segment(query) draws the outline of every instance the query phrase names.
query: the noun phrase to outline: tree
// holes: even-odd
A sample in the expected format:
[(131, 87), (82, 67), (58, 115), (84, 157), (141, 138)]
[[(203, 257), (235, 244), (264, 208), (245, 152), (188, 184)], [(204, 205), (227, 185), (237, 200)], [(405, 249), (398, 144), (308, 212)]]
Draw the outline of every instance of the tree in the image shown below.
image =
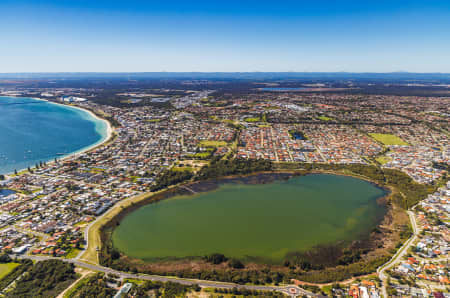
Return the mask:
[(111, 257), (113, 260), (121, 258), (120, 257), (120, 252), (114, 249), (111, 251)]
[(0, 255), (0, 263), (7, 263), (11, 262), (11, 259), (8, 254), (4, 253), (5, 254)]
[(151, 187), (151, 191), (156, 191), (164, 188), (168, 186), (172, 185), (191, 179), (193, 175), (190, 171), (187, 170), (183, 171), (177, 171), (169, 170), (164, 172), (156, 179), (155, 184), (155, 185)]
[(205, 257), (206, 261), (213, 264), (220, 264), (226, 261), (227, 261), (227, 259), (223, 254), (215, 253)]
[(55, 297), (72, 283), (77, 277), (74, 268), (75, 268), (73, 264), (67, 263), (60, 260), (50, 260), (46, 261), (41, 261), (34, 264), (31, 269), (27, 269), (27, 274), (21, 276), (16, 282), (16, 287), (11, 291), (7, 293), (6, 297)]
[(243, 263), (240, 260), (236, 259), (231, 259), (230, 263), (229, 264), (230, 267), (237, 269), (241, 269), (245, 267)]

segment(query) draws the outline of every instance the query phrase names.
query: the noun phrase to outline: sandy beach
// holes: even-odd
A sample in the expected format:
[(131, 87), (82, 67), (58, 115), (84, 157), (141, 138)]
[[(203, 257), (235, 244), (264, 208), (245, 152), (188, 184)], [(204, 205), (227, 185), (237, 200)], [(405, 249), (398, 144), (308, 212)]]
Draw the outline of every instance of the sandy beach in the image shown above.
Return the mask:
[(113, 128), (111, 124), (108, 120), (101, 118), (94, 113), (90, 110), (78, 106), (55, 102), (40, 98), (35, 98), (31, 98), (34, 99), (44, 101), (52, 104), (59, 105), (79, 110), (87, 113), (93, 118), (99, 121), (102, 121), (106, 123), (106, 135), (102, 139), (97, 142), (93, 144), (80, 149), (74, 152), (66, 154), (60, 158), (56, 158), (59, 160), (66, 160), (78, 155), (85, 153), (105, 143), (111, 139), (113, 132)]
[[(98, 141), (90, 145), (73, 152), (64, 155), (60, 157), (55, 157), (58, 161), (62, 161), (67, 160), (87, 152), (90, 151), (107, 142), (112, 138), (114, 130), (110, 122), (109, 121), (98, 116), (90, 110), (82, 107), (60, 103), (55, 102), (44, 99), (43, 98), (29, 97), (35, 100), (44, 101), (51, 104), (59, 105), (79, 110), (86, 113), (91, 117), (97, 121), (103, 121), (106, 125), (106, 134)], [(24, 169), (17, 170), (17, 172), (21, 172), (27, 169), (23, 168)], [(46, 163), (52, 164), (55, 162), (51, 160)], [(9, 173), (5, 175), (12, 175), (15, 173)], [(19, 98), (21, 97), (16, 97)]]
[(113, 129), (111, 124), (109, 121), (98, 116), (96, 114), (89, 110), (81, 107), (51, 102), (49, 103), (51, 103), (68, 107), (80, 110), (86, 112), (93, 118), (99, 121), (102, 121), (106, 123), (106, 134), (103, 138), (103, 139), (93, 144), (69, 154), (64, 156), (62, 159), (65, 159), (71, 157), (75, 155), (84, 153), (93, 149), (109, 141), (112, 136), (113, 132)]

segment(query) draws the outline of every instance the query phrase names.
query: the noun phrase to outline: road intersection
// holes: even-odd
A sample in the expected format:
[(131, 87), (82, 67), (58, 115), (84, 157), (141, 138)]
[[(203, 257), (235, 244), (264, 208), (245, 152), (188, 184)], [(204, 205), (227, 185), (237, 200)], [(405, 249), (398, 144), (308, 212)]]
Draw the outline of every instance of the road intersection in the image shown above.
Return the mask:
[(282, 292), (291, 296), (292, 297), (296, 297), (302, 295), (306, 295), (310, 297), (318, 297), (317, 295), (294, 285), (282, 286), (267, 286), (247, 285), (203, 280), (178, 278), (179, 277), (172, 277), (152, 275), (127, 273), (115, 270), (104, 266), (91, 264), (78, 259), (66, 259), (54, 257), (42, 256), (22, 255), (16, 256), (12, 255), (11, 258), (26, 259), (30, 259), (34, 261), (41, 261), (55, 259), (74, 264), (74, 265), (94, 271), (117, 275), (122, 279), (136, 279), (152, 281), (169, 282), (173, 282), (188, 285), (192, 285), (196, 284), (205, 288), (211, 288), (234, 289), (232, 288), (242, 289), (264, 291), (275, 291)]

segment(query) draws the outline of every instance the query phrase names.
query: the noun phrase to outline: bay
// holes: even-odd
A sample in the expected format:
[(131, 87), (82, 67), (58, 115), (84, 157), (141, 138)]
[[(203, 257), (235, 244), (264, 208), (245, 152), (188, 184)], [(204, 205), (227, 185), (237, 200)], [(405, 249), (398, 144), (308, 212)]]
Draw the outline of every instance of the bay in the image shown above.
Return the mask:
[(31, 98), (0, 97), (0, 174), (12, 173), (16, 170), (32, 167), (39, 162), (50, 161), (81, 150), (101, 142), (107, 137), (107, 123), (92, 116), (87, 111)]

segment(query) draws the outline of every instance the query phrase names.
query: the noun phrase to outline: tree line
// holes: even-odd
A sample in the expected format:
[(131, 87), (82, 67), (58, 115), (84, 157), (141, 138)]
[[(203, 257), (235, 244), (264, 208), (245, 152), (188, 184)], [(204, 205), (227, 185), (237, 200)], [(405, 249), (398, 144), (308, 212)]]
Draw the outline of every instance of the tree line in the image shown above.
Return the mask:
[(245, 175), (257, 172), (266, 171), (272, 171), (272, 164), (269, 160), (256, 159), (258, 160), (244, 159), (222, 159), (222, 157), (214, 157), (211, 161), (209, 165), (203, 166), (195, 176), (191, 171), (187, 170), (182, 171), (169, 169), (163, 172), (157, 178), (154, 185), (149, 189), (152, 191), (157, 191), (166, 188), (166, 187), (190, 180), (193, 178), (196, 180), (204, 180), (218, 178), (233, 175)]
[(32, 267), (28, 266), (28, 270), (17, 280), (15, 288), (6, 294), (6, 297), (49, 297), (56, 296), (71, 284), (77, 279), (77, 275), (74, 270), (74, 265), (60, 260), (49, 260), (45, 261), (36, 262)]
[(152, 192), (160, 190), (172, 185), (174, 185), (180, 183), (184, 181), (190, 180), (193, 176), (192, 172), (188, 170), (180, 171), (171, 170), (167, 170), (157, 177), (155, 183), (150, 189)]
[(429, 185), (417, 183), (409, 176), (404, 172), (394, 169), (384, 169), (373, 165), (355, 164), (325, 164), (293, 163), (283, 163), (277, 165), (277, 169), (293, 170), (301, 168), (305, 174), (306, 173), (317, 170), (334, 171), (338, 172), (342, 171), (346, 171), (366, 178), (378, 185), (386, 187), (391, 186), (395, 189), (396, 193), (392, 194), (393, 202), (405, 209), (408, 209), (427, 197), (431, 193), (435, 191), (437, 185)]
[(203, 180), (223, 177), (233, 175), (245, 175), (257, 172), (268, 171), (272, 171), (272, 162), (268, 160), (258, 159), (240, 159), (236, 158), (230, 159), (222, 159), (219, 157), (214, 157), (209, 165), (203, 167), (197, 174), (195, 178), (197, 180)]
[[(285, 260), (284, 268), (269, 266), (265, 269), (259, 270), (252, 270), (248, 268), (238, 260), (228, 260), (223, 254), (215, 254), (205, 257), (205, 261), (214, 264), (228, 262), (228, 266), (213, 270), (177, 270), (169, 272), (154, 271), (135, 265), (120, 257), (119, 252), (112, 257), (113, 248), (110, 237), (114, 224), (102, 232), (103, 246), (100, 255), (101, 264), (123, 271), (140, 272), (151, 274), (162, 274), (173, 275), (181, 277), (223, 281), (244, 284), (248, 283), (259, 284), (290, 282), (292, 278), (315, 283), (321, 283), (344, 280), (356, 276), (367, 274), (373, 272), (390, 258), (390, 251), (371, 260), (364, 260), (361, 256), (367, 253), (368, 248), (363, 246), (354, 247), (347, 249), (340, 247), (319, 247), (312, 251), (288, 255)], [(349, 165), (327, 164), (289, 163), (274, 164), (266, 160), (226, 159), (214, 158), (210, 164), (202, 168), (194, 178), (189, 171), (189, 175), (185, 175), (181, 172), (168, 173), (158, 182), (161, 187), (191, 179), (199, 180), (214, 179), (231, 175), (244, 175), (262, 171), (283, 170), (292, 170), (301, 174), (306, 174), (317, 171), (343, 172), (366, 178), (383, 187), (392, 187), (393, 191), (391, 197), (393, 202), (404, 208), (409, 208), (424, 198), (436, 188), (431, 185), (423, 185), (416, 182), (406, 174), (397, 170), (385, 169), (372, 165), (353, 164)]]

